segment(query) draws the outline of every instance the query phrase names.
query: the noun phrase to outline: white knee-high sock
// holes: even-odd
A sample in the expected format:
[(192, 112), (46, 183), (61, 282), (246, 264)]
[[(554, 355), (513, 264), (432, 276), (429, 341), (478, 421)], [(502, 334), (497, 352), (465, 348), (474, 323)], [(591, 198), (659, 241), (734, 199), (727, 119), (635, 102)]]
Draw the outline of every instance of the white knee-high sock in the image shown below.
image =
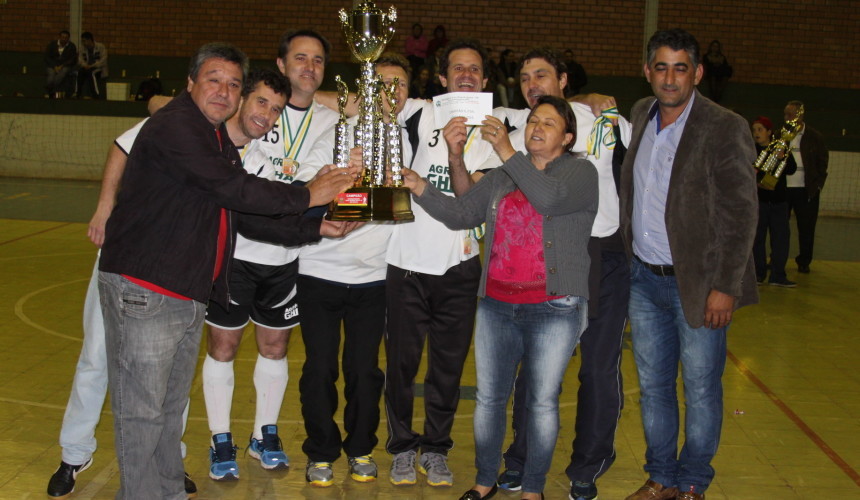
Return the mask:
[(234, 387), (234, 378), (233, 361), (225, 362), (218, 361), (207, 354), (202, 368), (203, 390), (210, 430), (213, 435), (221, 433), (230, 432), (230, 417)]
[(288, 365), (286, 357), (278, 360), (269, 359), (258, 354), (254, 375), (254, 383), (256, 391), (256, 413), (253, 433), (254, 439), (262, 439), (262, 426), (277, 423), (278, 418), (288, 380)]

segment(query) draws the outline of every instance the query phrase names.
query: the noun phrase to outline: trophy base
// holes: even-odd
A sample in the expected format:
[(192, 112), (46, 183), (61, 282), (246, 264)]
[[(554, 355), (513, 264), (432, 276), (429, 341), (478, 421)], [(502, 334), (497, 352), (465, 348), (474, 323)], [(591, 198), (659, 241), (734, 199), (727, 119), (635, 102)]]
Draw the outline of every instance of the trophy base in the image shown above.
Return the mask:
[(340, 195), (337, 200), (330, 203), (328, 212), (325, 217), (327, 220), (338, 221), (414, 221), (414, 216), (411, 210), (411, 194), (409, 189), (404, 187), (357, 187), (348, 190)]
[(764, 189), (769, 190), (774, 190), (776, 185), (779, 179), (768, 173), (761, 178), (762, 179), (758, 182), (758, 186)]

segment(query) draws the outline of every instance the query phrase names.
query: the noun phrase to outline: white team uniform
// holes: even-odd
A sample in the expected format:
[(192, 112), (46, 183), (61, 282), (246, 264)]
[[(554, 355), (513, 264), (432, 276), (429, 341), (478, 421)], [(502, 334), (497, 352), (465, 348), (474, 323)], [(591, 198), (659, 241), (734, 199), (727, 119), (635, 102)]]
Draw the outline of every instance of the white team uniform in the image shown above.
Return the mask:
[[(339, 118), (337, 113), (315, 102), (306, 110), (298, 110), (287, 105), (272, 130), (260, 139), (254, 140), (246, 146), (243, 161), (246, 171), (261, 177), (288, 183), (292, 182), (318, 140), (326, 134), (330, 134), (333, 126)], [(251, 240), (238, 233), (234, 258), (249, 262), (273, 266), (279, 266), (294, 261), (299, 255), (299, 247), (288, 247)], [(282, 167), (287, 159), (298, 162), (298, 169), (289, 169), (285, 174)]]
[[(597, 170), (599, 181), (599, 198), (598, 211), (593, 224), (591, 237), (605, 237), (610, 236), (618, 230), (620, 210), (619, 201), (612, 170), (612, 163), (613, 151), (607, 148), (606, 144), (600, 143), (599, 156), (586, 154), (587, 146), (587, 141), (596, 118), (593, 114), (591, 108), (585, 104), (572, 102), (570, 104), (576, 118), (577, 128), (573, 152), (592, 162)], [(525, 144), (525, 125), (530, 109), (523, 110), (507, 110), (505, 114), (511, 125), (517, 129), (508, 135), (515, 150), (526, 153)], [(621, 141), (625, 145), (629, 143), (631, 135), (631, 125), (624, 117), (619, 117), (618, 121), (621, 137), (615, 139)], [(499, 157), (493, 153), (490, 159), (485, 162), (481, 169), (496, 167), (502, 163)]]
[[(387, 222), (371, 221), (340, 239), (324, 238), (318, 242), (304, 245), (300, 248), (299, 274), (340, 283), (361, 284), (385, 280), (386, 270), (385, 256), (391, 234), (395, 225)], [(313, 177), (322, 166), (333, 163), (334, 127), (319, 138), (304, 164), (299, 169), (297, 180), (306, 181)], [(411, 148), (406, 137), (403, 137), (403, 157), (405, 162), (412, 157)], [(348, 120), (350, 142), (354, 141), (354, 127), (358, 119), (354, 117)]]
[[(426, 213), (418, 204), (412, 204), (415, 222), (395, 225), (387, 254), (387, 262), (399, 268), (422, 273), (441, 276), (450, 268), (480, 254), (475, 230), (452, 230)], [(431, 102), (410, 98), (399, 116), (404, 122), (418, 112), (422, 113), (418, 127), (419, 142), (411, 168), (435, 186), (450, 196), (454, 195), (448, 171), (448, 148), (441, 131), (446, 124), (436, 124)], [(493, 151), (492, 144), (482, 139), (479, 127), (468, 127), (469, 134), (465, 147), (464, 157), (466, 168), (470, 173), (479, 170)], [(504, 116), (494, 110), (493, 114), (504, 121)]]

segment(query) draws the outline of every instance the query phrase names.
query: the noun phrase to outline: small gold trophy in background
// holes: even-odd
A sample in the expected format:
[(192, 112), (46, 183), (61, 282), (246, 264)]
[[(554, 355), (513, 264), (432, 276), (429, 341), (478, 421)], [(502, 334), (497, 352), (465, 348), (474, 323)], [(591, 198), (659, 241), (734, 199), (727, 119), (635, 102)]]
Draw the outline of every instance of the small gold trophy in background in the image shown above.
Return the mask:
[(803, 119), (804, 113), (804, 107), (800, 106), (794, 119), (787, 121), (780, 130), (780, 137), (773, 140), (759, 155), (753, 167), (765, 174), (757, 184), (762, 188), (770, 190), (774, 189), (786, 165), (791, 154), (790, 143), (800, 131), (801, 127), (800, 123)]
[[(409, 189), (402, 186), (402, 147), (400, 131), (395, 118), (387, 125), (383, 121), (382, 92), (386, 89), (375, 71), (373, 62), (379, 57), (395, 32), (393, 24), (396, 20), (396, 10), (392, 6), (387, 13), (377, 8), (372, 1), (355, 1), (350, 14), (341, 8), (339, 15), (345, 37), (352, 52), (361, 62), (361, 75), (357, 82), (358, 90), (359, 114), (354, 136), (354, 145), (362, 148), (363, 172), (354, 187), (341, 194), (330, 205), (326, 218), (330, 220), (382, 220), (413, 221)], [(349, 160), (349, 146), (348, 127), (344, 109), (348, 95), (347, 85), (337, 76), (340, 119), (336, 127), (334, 158), (337, 167), (345, 167)], [(388, 93), (390, 105), (394, 95), (392, 87)]]

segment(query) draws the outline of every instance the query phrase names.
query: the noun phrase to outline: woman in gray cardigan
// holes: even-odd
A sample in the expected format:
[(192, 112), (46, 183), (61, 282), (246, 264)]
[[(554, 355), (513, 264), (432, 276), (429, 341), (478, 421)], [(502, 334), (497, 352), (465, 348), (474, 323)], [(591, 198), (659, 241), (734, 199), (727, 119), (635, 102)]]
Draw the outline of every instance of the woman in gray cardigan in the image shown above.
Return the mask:
[(416, 203), (452, 230), (472, 228), (486, 222), (485, 256), (479, 292), (475, 345), (477, 389), (474, 429), (476, 452), (476, 484), (460, 500), (481, 500), (494, 496), (506, 426), (506, 408), (520, 362), (530, 390), (528, 397), (528, 451), (522, 483), (524, 498), (541, 498), (558, 434), (558, 399), (561, 380), (587, 320), (588, 275), (589, 263), (587, 245), (598, 202), (598, 180), (596, 170), (588, 160), (574, 158), (570, 152), (575, 139), (576, 121), (568, 103), (557, 97), (543, 96), (533, 108), (524, 131), (527, 156), (517, 152), (501, 166), (490, 171), (468, 191), (457, 198), (446, 195), (410, 170), (404, 170), (404, 184), (411, 189)]

